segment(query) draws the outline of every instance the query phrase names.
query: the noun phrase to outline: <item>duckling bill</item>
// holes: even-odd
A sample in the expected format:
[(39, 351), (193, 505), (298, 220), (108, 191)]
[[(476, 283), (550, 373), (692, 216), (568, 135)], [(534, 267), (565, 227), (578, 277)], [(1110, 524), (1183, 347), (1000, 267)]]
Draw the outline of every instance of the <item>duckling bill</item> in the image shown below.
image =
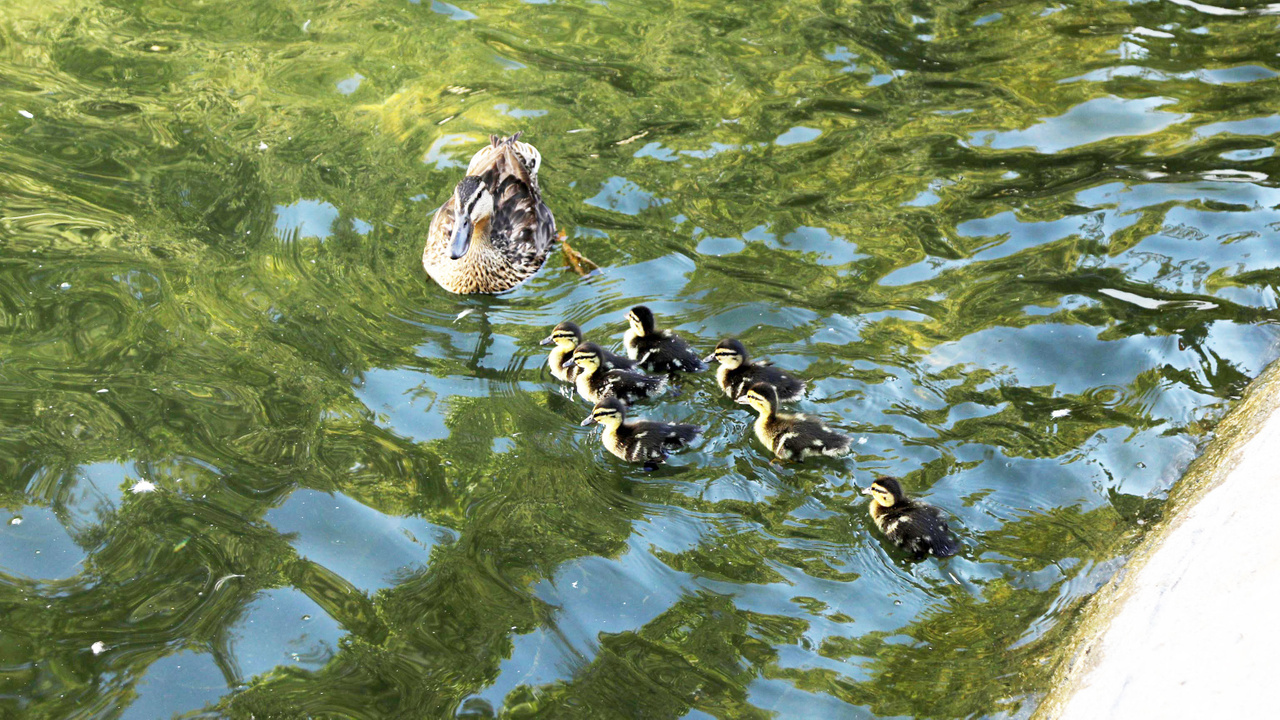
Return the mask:
[(507, 138), (491, 136), (490, 143), (473, 156), (466, 173), (450, 197), (436, 212), (431, 222), (422, 262), (429, 276), (445, 289), (456, 294), (508, 292), (536, 273), (545, 262), (557, 233), (553, 214), (542, 201), (537, 176), (542, 157), (533, 145), (519, 141), (520, 133)]
[(948, 557), (958, 553), (961, 547), (950, 533), (945, 514), (937, 507), (909, 498), (904, 492), (898, 479), (890, 477), (881, 477), (861, 492), (871, 497), (870, 514), (877, 528), (892, 542), (910, 552), (919, 560), (929, 553), (939, 557)]
[(600, 423), (604, 428), (601, 438), (603, 444), (612, 454), (625, 461), (644, 464), (646, 470), (652, 470), (665, 461), (670, 451), (686, 446), (701, 432), (701, 428), (693, 425), (640, 420), (627, 421), (626, 406), (615, 397), (606, 397), (596, 404), (591, 414), (582, 421), (583, 426)]
[(654, 313), (644, 305), (631, 308), (627, 316), (629, 327), (624, 336), (624, 344), (628, 357), (635, 359), (644, 370), (657, 373), (686, 372), (699, 372), (706, 369), (705, 363), (684, 339), (670, 330), (656, 328)]
[(606, 370), (603, 365), (604, 351), (595, 343), (582, 343), (576, 348), (568, 361), (576, 365), (578, 369), (574, 381), (578, 393), (585, 400), (595, 403), (606, 397), (615, 396), (625, 404), (629, 404), (656, 396), (666, 388), (666, 376), (651, 376), (629, 370), (620, 369)]
[[(548, 356), (548, 367), (555, 378), (565, 382), (574, 382), (578, 368), (570, 360), (574, 349), (584, 341), (581, 329), (574, 323), (566, 321), (557, 325), (552, 331), (551, 335), (541, 341), (542, 346), (554, 345)], [(631, 370), (636, 366), (636, 362), (620, 355), (602, 349), (603, 365), (606, 370), (619, 369)]]
[(799, 399), (804, 393), (805, 384), (779, 369), (773, 367), (766, 361), (752, 361), (745, 347), (740, 341), (731, 338), (720, 341), (712, 354), (703, 359), (708, 363), (713, 359), (720, 363), (716, 373), (717, 382), (728, 397), (736, 401), (753, 385), (758, 382), (763, 382), (775, 387), (779, 402), (792, 402)]
[(803, 415), (778, 412), (779, 401), (776, 389), (767, 383), (756, 383), (750, 387), (738, 402), (749, 405), (759, 413), (754, 428), (757, 438), (780, 459), (785, 461), (796, 460), (801, 462), (808, 457), (820, 455), (837, 458), (849, 452), (852, 440), (849, 436), (833, 431), (820, 420)]

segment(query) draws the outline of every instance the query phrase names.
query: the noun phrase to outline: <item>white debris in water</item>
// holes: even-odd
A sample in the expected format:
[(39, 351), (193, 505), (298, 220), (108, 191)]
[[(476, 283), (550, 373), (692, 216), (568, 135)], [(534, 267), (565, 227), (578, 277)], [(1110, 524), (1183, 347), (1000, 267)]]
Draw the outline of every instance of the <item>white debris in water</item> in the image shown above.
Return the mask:
[(459, 313), (456, 317), (454, 323), (455, 323), (471, 314), (475, 312), (475, 309), (466, 309)]
[(109, 648), (101, 641), (97, 641), (92, 644), (91, 649), (94, 655), (98, 655), (106, 651)]
[(236, 578), (241, 578), (246, 577), (242, 574), (231, 574), (223, 577), (218, 580), (215, 584), (213, 591), (215, 592), (228, 580)]
[(30, 112), (25, 110), (18, 110), (19, 114), (24, 117), (29, 119), (33, 119), (34, 115)]
[(311, 19), (307, 19), (303, 24), (301, 29), (303, 33), (307, 33), (309, 26), (312, 22)]
[(108, 389), (104, 388), (96, 391), (96, 394), (102, 394), (107, 393), (110, 391)]
[(20, 525), (22, 522), (22, 518), (15, 516), (9, 522), (10, 525)]
[(1051, 412), (1051, 418), (1061, 418), (1070, 415), (1070, 409), (1064, 409), (1055, 410)]
[(1110, 297), (1130, 303), (1149, 310), (1156, 310), (1170, 302), (1149, 298), (1125, 291), (1109, 288), (1101, 288), (1099, 292)]
[(72, 287), (70, 283), (68, 282), (63, 282), (58, 286), (62, 289), (68, 289)]
[(156, 486), (152, 483), (146, 480), (139, 480), (130, 488), (130, 492), (137, 494), (142, 493), (154, 492), (156, 490)]
[(867, 443), (868, 442), (868, 438), (864, 436), (857, 438), (857, 444), (862, 445)]
[(267, 150), (269, 146), (264, 142), (260, 141), (260, 142), (257, 147), (260, 150)]

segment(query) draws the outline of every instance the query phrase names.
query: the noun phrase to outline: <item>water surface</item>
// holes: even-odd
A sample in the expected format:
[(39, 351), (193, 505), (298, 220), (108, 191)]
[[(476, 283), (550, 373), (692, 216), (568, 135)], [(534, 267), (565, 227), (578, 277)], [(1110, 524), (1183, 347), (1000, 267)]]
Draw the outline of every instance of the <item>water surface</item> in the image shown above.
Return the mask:
[[(356, 2), (0, 1), (0, 715), (20, 717), (719, 718), (1027, 717), (1045, 691), (1073, 611), (1117, 569), (1226, 408), (1275, 353), (1280, 218), (1277, 20), (1270, 5), (1222, 8), (1191, 2), (464, 2), (375, 0)], [(644, 408), (647, 416), (701, 423), (706, 439), (655, 474), (616, 462), (578, 422), (588, 409), (549, 378), (537, 340), (567, 318), (607, 345), (619, 342), (626, 308), (643, 301), (706, 352), (727, 334), (811, 381), (802, 410), (821, 415), (858, 438), (850, 460), (776, 468), (750, 435), (750, 415), (721, 396), (709, 376), (685, 378), (681, 395)], [(487, 135), (518, 130), (542, 150), (545, 196), (573, 245), (603, 268), (582, 280), (557, 255), (535, 279), (505, 297), (453, 297), (430, 283), (419, 263), (429, 218)], [(884, 473), (952, 513), (966, 552), (955, 560), (915, 563), (881, 541), (856, 490)]]

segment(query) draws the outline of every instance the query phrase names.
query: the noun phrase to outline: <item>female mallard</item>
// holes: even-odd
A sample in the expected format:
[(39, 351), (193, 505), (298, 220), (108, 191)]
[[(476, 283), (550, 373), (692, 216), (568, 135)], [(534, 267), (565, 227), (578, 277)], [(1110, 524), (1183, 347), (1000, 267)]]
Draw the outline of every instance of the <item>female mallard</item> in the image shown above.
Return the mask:
[(906, 495), (897, 479), (890, 477), (880, 477), (862, 493), (871, 496), (870, 513), (877, 527), (890, 541), (912, 553), (918, 559), (930, 553), (938, 557), (947, 557), (957, 554), (961, 548), (950, 534), (945, 514), (938, 508), (910, 498)]
[(759, 413), (754, 427), (758, 439), (783, 461), (796, 460), (802, 461), (807, 457), (815, 455), (838, 457), (850, 452), (851, 437), (831, 430), (820, 420), (799, 414), (789, 414), (777, 412), (779, 402), (776, 388), (766, 383), (755, 383), (743, 394), (737, 402), (749, 405)]
[[(566, 321), (557, 325), (549, 336), (539, 343), (544, 346), (555, 344), (549, 354), (548, 366), (554, 377), (565, 382), (573, 382), (576, 376), (577, 366), (568, 361), (575, 348), (583, 342), (583, 336), (579, 327), (574, 323)], [(637, 365), (634, 361), (603, 349), (603, 364), (606, 370), (617, 369), (631, 370)]]
[(520, 132), (508, 138), (490, 137), (490, 143), (473, 156), (464, 178), (458, 183), (452, 196), (435, 213), (423, 255), (423, 265), (427, 272), (440, 286), (453, 293), (497, 293), (509, 291), (534, 274), (545, 262), (556, 234), (556, 225), (552, 214), (541, 199), (537, 177), (541, 156), (534, 146), (519, 141)]
[(667, 459), (668, 451), (688, 445), (702, 430), (694, 425), (643, 420), (626, 421), (626, 405), (615, 397), (606, 397), (597, 403), (589, 416), (580, 423), (584, 426), (599, 423), (604, 427), (601, 439), (606, 449), (619, 458), (628, 462), (644, 464), (646, 470), (652, 470)]
[(630, 370), (616, 369), (607, 371), (603, 366), (604, 351), (593, 343), (582, 343), (574, 351), (568, 362), (575, 363), (578, 369), (575, 379), (575, 386), (580, 396), (587, 401), (595, 403), (606, 397), (613, 396), (627, 404), (657, 396), (665, 389), (667, 380), (666, 376), (652, 376)]
[(627, 316), (629, 328), (624, 335), (624, 346), (629, 357), (636, 360), (642, 368), (652, 372), (664, 373), (677, 372), (699, 372), (707, 368), (702, 360), (683, 338), (669, 330), (657, 328), (654, 313), (644, 305), (631, 308)]
[(763, 382), (773, 386), (777, 392), (779, 402), (791, 402), (797, 400), (803, 395), (805, 384), (778, 369), (771, 367), (769, 361), (752, 361), (744, 345), (738, 340), (730, 338), (721, 341), (713, 353), (703, 360), (709, 363), (713, 358), (720, 363), (716, 376), (718, 384), (728, 397), (736, 401), (755, 383)]

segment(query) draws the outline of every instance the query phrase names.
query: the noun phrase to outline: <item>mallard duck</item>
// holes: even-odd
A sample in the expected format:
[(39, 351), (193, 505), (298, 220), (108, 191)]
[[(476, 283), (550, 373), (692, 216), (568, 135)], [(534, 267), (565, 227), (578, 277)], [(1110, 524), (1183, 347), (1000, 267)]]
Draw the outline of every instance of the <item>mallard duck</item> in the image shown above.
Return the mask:
[(776, 412), (779, 404), (776, 388), (766, 383), (755, 383), (743, 394), (737, 402), (749, 405), (759, 413), (754, 426), (755, 432), (760, 441), (780, 459), (802, 461), (807, 457), (818, 455), (837, 457), (847, 454), (851, 445), (851, 438), (828, 428), (822, 421), (799, 414), (789, 414)]
[[(568, 362), (574, 350), (583, 340), (582, 332), (575, 323), (565, 321), (556, 326), (550, 335), (539, 343), (544, 346), (555, 344), (548, 357), (548, 365), (553, 376), (562, 381), (573, 382), (578, 368), (572, 362)], [(606, 370), (617, 369), (633, 369), (636, 365), (635, 361), (602, 349), (603, 365)]]
[(717, 382), (728, 397), (736, 401), (749, 387), (757, 382), (763, 382), (775, 387), (780, 402), (791, 402), (797, 400), (803, 395), (805, 384), (782, 371), (772, 367), (768, 361), (751, 361), (746, 349), (740, 341), (731, 338), (720, 341), (712, 354), (703, 359), (706, 363), (714, 359), (721, 363), (716, 373)]
[(539, 270), (548, 256), (556, 231), (553, 215), (542, 201), (537, 176), (542, 157), (532, 145), (519, 141), (520, 132), (508, 138), (490, 137), (490, 144), (477, 152), (471, 160), (465, 176), (457, 185), (451, 197), (436, 212), (430, 225), (429, 235), (423, 254), (423, 265), (430, 277), (446, 290), (456, 293), (498, 293), (511, 290)]
[(631, 463), (644, 463), (647, 470), (654, 469), (667, 458), (668, 452), (687, 445), (701, 432), (701, 428), (693, 425), (640, 420), (626, 421), (626, 406), (615, 397), (607, 397), (597, 402), (590, 415), (581, 422), (583, 426), (599, 423), (604, 427), (601, 439), (606, 449), (619, 458)]
[(658, 330), (652, 311), (645, 306), (636, 306), (629, 311), (627, 317), (630, 326), (624, 336), (624, 344), (628, 357), (636, 360), (641, 367), (651, 372), (663, 373), (678, 372), (699, 372), (706, 369), (705, 364), (687, 342), (670, 330)]
[(950, 533), (944, 512), (938, 508), (907, 497), (898, 479), (891, 477), (880, 477), (861, 493), (871, 496), (870, 513), (875, 525), (890, 541), (912, 553), (919, 559), (930, 553), (938, 557), (949, 557), (960, 552), (960, 545)]
[(607, 370), (602, 367), (604, 351), (595, 343), (581, 343), (574, 351), (568, 362), (574, 363), (578, 369), (574, 382), (579, 395), (587, 401), (595, 403), (606, 397), (613, 396), (627, 404), (655, 396), (664, 390), (667, 381), (665, 376), (651, 376), (638, 372), (620, 369)]

